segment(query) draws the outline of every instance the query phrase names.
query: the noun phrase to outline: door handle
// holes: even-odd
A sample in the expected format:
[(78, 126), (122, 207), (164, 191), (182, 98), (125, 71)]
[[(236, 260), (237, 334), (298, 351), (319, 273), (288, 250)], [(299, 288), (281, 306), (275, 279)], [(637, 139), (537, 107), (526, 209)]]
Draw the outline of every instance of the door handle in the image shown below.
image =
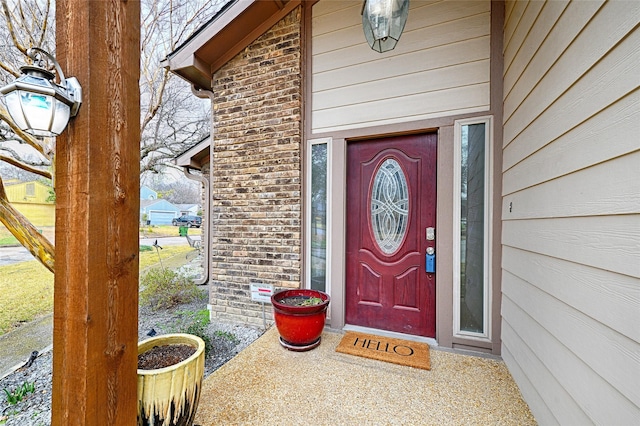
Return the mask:
[(435, 273), (435, 251), (433, 247), (428, 247), (426, 250), (425, 268), (425, 272), (428, 273)]

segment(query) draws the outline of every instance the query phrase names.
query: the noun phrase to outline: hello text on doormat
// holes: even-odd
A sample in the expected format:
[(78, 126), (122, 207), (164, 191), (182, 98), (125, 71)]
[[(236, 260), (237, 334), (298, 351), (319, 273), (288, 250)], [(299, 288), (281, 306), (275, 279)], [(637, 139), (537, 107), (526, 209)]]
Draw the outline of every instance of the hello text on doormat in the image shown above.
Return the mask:
[(336, 349), (337, 352), (359, 356), (428, 370), (430, 369), (429, 345), (428, 344), (398, 339), (353, 332), (347, 332)]

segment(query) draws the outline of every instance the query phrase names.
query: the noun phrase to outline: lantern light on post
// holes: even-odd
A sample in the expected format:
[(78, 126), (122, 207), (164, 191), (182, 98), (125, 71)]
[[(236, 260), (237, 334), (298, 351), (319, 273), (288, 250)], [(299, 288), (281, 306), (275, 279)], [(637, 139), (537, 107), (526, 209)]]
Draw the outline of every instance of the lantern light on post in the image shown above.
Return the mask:
[(362, 20), (365, 37), (370, 47), (374, 50), (380, 53), (394, 49), (404, 29), (408, 15), (409, 7), (409, 0), (365, 0), (363, 5), (362, 14)]
[(81, 104), (82, 90), (80, 85), (75, 77), (65, 78), (59, 64), (54, 57), (47, 52), (39, 48), (32, 48), (27, 51), (27, 55), (35, 60), (37, 55), (44, 55), (54, 63), (60, 82), (56, 83), (54, 74), (40, 66), (24, 66), (20, 69), (22, 74), (19, 78), (0, 89), (3, 95), (7, 109), (16, 125), (22, 130), (35, 136), (44, 137), (53, 137), (59, 135), (65, 129), (70, 118), (76, 115)]

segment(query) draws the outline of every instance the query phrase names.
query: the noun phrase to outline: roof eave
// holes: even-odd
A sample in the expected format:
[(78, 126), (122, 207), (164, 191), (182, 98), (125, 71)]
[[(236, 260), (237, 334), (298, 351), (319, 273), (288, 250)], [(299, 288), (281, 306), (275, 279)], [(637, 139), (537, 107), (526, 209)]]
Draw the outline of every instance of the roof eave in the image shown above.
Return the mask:
[(201, 170), (202, 166), (209, 161), (208, 160), (210, 149), (210, 144), (211, 138), (208, 137), (173, 159), (175, 164), (180, 167), (185, 167), (190, 169)]
[(301, 0), (238, 0), (224, 9), (210, 22), (198, 30), (192, 38), (172, 52), (160, 64), (192, 84), (202, 89), (212, 90), (212, 75), (225, 64), (296, 7), (301, 4)]

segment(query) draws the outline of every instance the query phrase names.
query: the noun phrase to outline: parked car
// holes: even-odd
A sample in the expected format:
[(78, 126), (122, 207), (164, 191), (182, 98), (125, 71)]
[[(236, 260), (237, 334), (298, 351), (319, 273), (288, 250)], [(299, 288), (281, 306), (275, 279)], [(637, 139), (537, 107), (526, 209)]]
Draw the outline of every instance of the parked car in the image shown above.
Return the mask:
[(172, 220), (172, 225), (175, 226), (179, 226), (179, 225), (198, 228), (201, 226), (202, 220), (200, 216), (184, 215), (179, 217)]

